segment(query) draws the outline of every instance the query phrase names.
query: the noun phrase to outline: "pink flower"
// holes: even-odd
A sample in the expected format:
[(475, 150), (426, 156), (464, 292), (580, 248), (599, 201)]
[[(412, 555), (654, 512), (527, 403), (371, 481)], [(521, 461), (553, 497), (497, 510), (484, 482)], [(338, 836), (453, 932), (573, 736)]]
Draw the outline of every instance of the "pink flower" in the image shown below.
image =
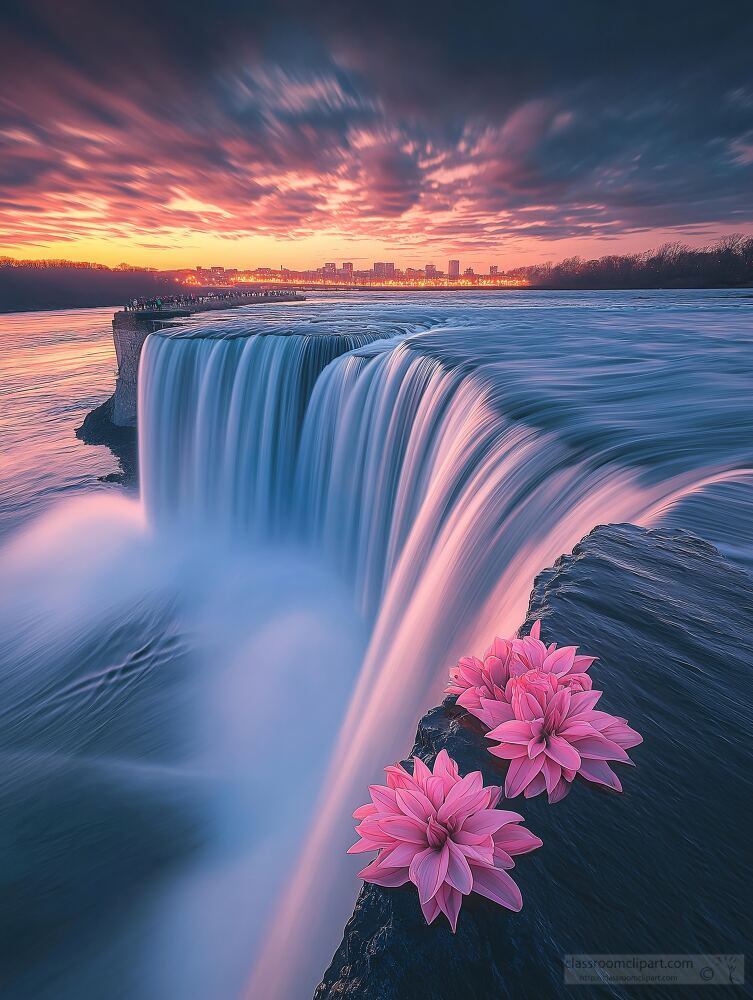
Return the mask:
[(596, 690), (574, 691), (568, 686), (546, 692), (542, 686), (528, 691), (519, 683), (512, 700), (514, 719), (503, 723), (487, 734), (488, 739), (499, 741), (499, 745), (489, 748), (492, 754), (510, 761), (505, 784), (505, 797), (512, 798), (523, 792), (528, 798), (547, 790), (550, 803), (557, 802), (569, 792), (571, 784), (577, 774), (592, 782), (606, 785), (618, 791), (622, 790), (619, 780), (609, 767), (609, 761), (631, 762), (625, 750), (642, 742), (640, 735), (628, 726), (626, 721), (593, 709), (602, 694)]
[(511, 698), (517, 679), (530, 673), (535, 673), (539, 681), (543, 675), (550, 675), (553, 686), (569, 686), (575, 691), (591, 690), (591, 681), (586, 672), (594, 661), (594, 657), (577, 655), (575, 646), (559, 647), (554, 642), (547, 647), (540, 639), (540, 622), (536, 621), (528, 636), (508, 640), (497, 637), (484, 655), (483, 661), (474, 656), (463, 657), (450, 672), (450, 682), (444, 693), (458, 695), (457, 704), (478, 718), (490, 729), (515, 718), (511, 706)]
[(517, 912), (523, 906), (519, 888), (506, 871), (514, 866), (513, 856), (540, 848), (542, 841), (519, 824), (524, 819), (519, 814), (494, 808), (502, 791), (494, 786), (484, 787), (481, 772), (475, 771), (461, 778), (456, 764), (443, 749), (437, 756), (432, 771), (416, 756), (412, 775), (399, 764), (386, 768), (387, 785), (370, 785), (371, 802), (354, 811), (359, 839), (347, 853), (378, 851), (377, 857), (358, 874), (365, 881), (387, 887), (401, 886), (411, 880), (417, 887), (422, 911), (429, 925), (442, 911), (455, 931), (463, 896), (475, 892)]
[(479, 719), (490, 729), (513, 716), (504, 690), (512, 677), (524, 673), (527, 669), (514, 654), (511, 641), (497, 637), (484, 655), (483, 661), (474, 656), (461, 658), (456, 667), (450, 669), (450, 682), (444, 693), (458, 695), (457, 703)]
[(546, 646), (540, 639), (540, 621), (536, 621), (532, 627), (529, 636), (513, 639), (511, 643), (514, 656), (528, 669), (554, 674), (560, 678), (573, 674), (585, 674), (597, 658), (578, 654), (576, 646), (557, 647), (556, 642)]

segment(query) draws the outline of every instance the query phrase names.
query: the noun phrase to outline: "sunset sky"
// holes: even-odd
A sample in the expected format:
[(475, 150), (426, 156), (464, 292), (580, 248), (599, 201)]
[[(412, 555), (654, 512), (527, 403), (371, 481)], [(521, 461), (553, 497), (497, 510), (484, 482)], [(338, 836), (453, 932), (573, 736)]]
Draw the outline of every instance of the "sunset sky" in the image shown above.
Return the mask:
[(5, 0), (0, 47), (0, 254), (171, 266), (312, 266), (327, 260), (392, 260), (405, 266), (457, 257), (480, 268), (647, 248), (677, 238), (698, 245), (725, 233), (753, 231), (753, 20), (750, 2), (531, 2), (525, 3), (261, 2), (89, 2), (85, 0)]

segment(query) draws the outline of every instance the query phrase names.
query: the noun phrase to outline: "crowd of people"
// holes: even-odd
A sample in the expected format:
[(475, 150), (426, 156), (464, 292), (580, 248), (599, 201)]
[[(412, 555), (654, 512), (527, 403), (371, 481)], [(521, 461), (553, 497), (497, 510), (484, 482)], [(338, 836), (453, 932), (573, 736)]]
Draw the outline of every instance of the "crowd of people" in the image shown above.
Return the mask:
[(142, 297), (130, 299), (124, 307), (127, 312), (154, 311), (161, 311), (165, 309), (196, 309), (204, 305), (225, 302), (232, 304), (240, 299), (245, 300), (252, 300), (256, 298), (289, 298), (293, 293), (287, 289), (255, 289), (253, 290), (235, 290), (204, 292), (200, 294), (188, 293), (161, 296), (149, 298)]

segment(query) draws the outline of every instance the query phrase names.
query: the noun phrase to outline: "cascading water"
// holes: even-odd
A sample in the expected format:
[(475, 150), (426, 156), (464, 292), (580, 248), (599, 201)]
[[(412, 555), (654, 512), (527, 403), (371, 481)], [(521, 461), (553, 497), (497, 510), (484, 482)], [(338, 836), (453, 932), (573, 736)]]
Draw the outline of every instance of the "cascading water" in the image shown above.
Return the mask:
[(155, 524), (163, 519), (231, 526), (234, 531), (276, 533), (289, 518), (298, 443), (308, 401), (320, 372), (337, 356), (390, 335), (392, 330), (365, 333), (264, 335), (245, 337), (224, 327), (216, 335), (151, 336), (144, 348), (140, 382), (140, 448), (144, 502)]
[[(308, 839), (254, 973), (251, 996), (298, 997), (311, 990), (335, 944), (354, 894), (354, 882), (342, 860), (349, 835), (349, 815), (366, 783), (407, 748), (418, 716), (439, 698), (447, 664), (497, 631), (511, 632), (523, 617), (534, 574), (576, 543), (599, 520), (621, 520), (636, 516), (655, 496), (624, 468), (586, 464), (551, 434), (509, 419), (495, 403), (495, 382), (471, 365), (446, 362), (421, 350), (421, 338), (365, 339), (363, 344), (273, 335), (189, 340), (161, 335), (149, 339), (142, 364), (142, 476), (147, 512), (151, 518), (184, 518), (208, 531), (282, 537), (322, 556), (353, 588), (355, 606), (372, 629), (371, 641), (333, 752), (331, 770)], [(312, 923), (309, 916), (313, 900), (329, 919)], [(300, 942), (294, 963), (286, 952), (291, 936)]]
[[(0, 696), (7, 709), (0, 750), (25, 759), (23, 779), (2, 790), (13, 818), (11, 877), (31, 888), (14, 919), (50, 937), (44, 963), (27, 962), (12, 995), (61, 1000), (95, 995), (104, 967), (120, 979), (124, 998), (215, 1000), (241, 996), (294, 1000), (310, 996), (335, 946), (356, 891), (355, 864), (343, 854), (351, 836), (350, 812), (385, 765), (408, 751), (417, 719), (439, 699), (449, 663), (521, 624), (534, 576), (601, 521), (676, 522), (711, 526), (716, 541), (750, 561), (749, 537), (737, 529), (751, 511), (750, 351), (746, 335), (709, 304), (662, 302), (662, 324), (648, 336), (638, 300), (590, 310), (583, 294), (573, 307), (489, 305), (487, 299), (320, 303), (307, 314), (291, 307), (284, 322), (229, 319), (151, 336), (144, 349), (140, 381), (140, 452), (143, 502), (94, 498), (33, 527), (2, 554), (0, 651), (12, 666), (0, 674)], [(36, 899), (45, 898), (43, 849), (23, 851), (29, 829), (49, 829), (67, 869), (54, 896), (61, 910), (40, 916)], [(104, 905), (79, 890), (92, 883), (89, 857), (108, 875)], [(69, 969), (70, 939), (87, 958)], [(37, 776), (62, 775), (40, 791)], [(705, 348), (710, 329), (718, 338), (713, 355)], [(59, 930), (79, 907), (68, 938)]]

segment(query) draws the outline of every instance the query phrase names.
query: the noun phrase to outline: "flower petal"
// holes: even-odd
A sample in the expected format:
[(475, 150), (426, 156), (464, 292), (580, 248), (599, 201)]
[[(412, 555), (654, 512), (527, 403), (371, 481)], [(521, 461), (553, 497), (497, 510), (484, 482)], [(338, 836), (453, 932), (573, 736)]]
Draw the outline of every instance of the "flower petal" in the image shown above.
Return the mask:
[(505, 792), (506, 797), (513, 798), (520, 794), (541, 769), (545, 759), (544, 754), (532, 760), (527, 756), (511, 760), (506, 777)]
[(461, 849), (451, 841), (447, 841), (449, 851), (446, 881), (455, 889), (463, 895), (467, 895), (471, 892), (473, 884), (473, 877), (467, 860)]
[(524, 827), (512, 823), (494, 835), (495, 849), (498, 846), (504, 849), (506, 853), (513, 856), (530, 852), (542, 846), (543, 841), (537, 836)]
[(377, 785), (369, 785), (369, 791), (373, 802), (380, 811), (385, 811), (395, 813), (399, 812), (396, 802), (395, 791), (387, 786)]
[(424, 789), (426, 781), (433, 775), (425, 763), (421, 758), (414, 756), (413, 759), (414, 766), (413, 775), (414, 780), (422, 791)]
[(377, 812), (377, 807), (372, 803), (367, 803), (354, 811), (352, 815), (354, 819), (361, 820)]
[(524, 791), (525, 798), (530, 798), (542, 793), (546, 788), (546, 781), (543, 772), (540, 772), (529, 784)]
[(438, 903), (436, 897), (435, 897), (420, 905), (423, 913), (426, 920), (427, 924), (431, 924), (441, 911)]
[(543, 737), (539, 737), (530, 741), (527, 748), (528, 756), (532, 759), (545, 752), (547, 748), (547, 742)]
[(518, 886), (508, 874), (503, 869), (472, 866), (473, 882), (473, 891), (507, 908), (516, 912), (522, 908), (522, 897)]
[(412, 818), (400, 814), (393, 816), (387, 816), (379, 821), (379, 826), (385, 834), (396, 839), (419, 844), (426, 845), (426, 825)]
[(594, 690), (573, 693), (570, 703), (570, 708), (568, 714), (570, 720), (578, 718), (592, 709), (600, 699), (602, 692)]
[(486, 809), (478, 812), (465, 819), (462, 828), (465, 833), (480, 835), (494, 834), (507, 824), (523, 821), (523, 816), (515, 812), (496, 809)]
[(462, 901), (462, 896), (459, 892), (448, 885), (444, 883), (440, 888), (435, 898), (438, 905), (441, 910), (447, 917), (454, 934), (456, 930), (458, 916)]
[(596, 783), (604, 785), (613, 789), (618, 792), (622, 792), (622, 785), (617, 776), (605, 761), (583, 758), (578, 773), (587, 780)]
[(571, 783), (566, 781), (564, 775), (548, 794), (548, 800), (549, 804), (554, 804), (564, 798), (569, 792), (571, 788)]
[(480, 771), (471, 772), (454, 785), (447, 794), (444, 802), (437, 812), (437, 820), (441, 823), (445, 823), (458, 812), (467, 809), (471, 806), (473, 799), (483, 792), (483, 779)]
[(532, 727), (529, 721), (516, 720), (504, 722), (493, 730), (486, 734), (486, 738), (508, 743), (527, 745), (532, 737)]
[(449, 862), (449, 849), (446, 842), (440, 850), (428, 849), (416, 855), (409, 869), (409, 878), (418, 887), (419, 898), (422, 903), (427, 901), (436, 895), (446, 876)]
[(384, 868), (380, 866), (378, 858), (369, 865), (358, 873), (358, 876), (365, 881), (385, 887), (392, 888), (403, 885), (409, 880), (407, 868), (396, 869)]
[(542, 770), (545, 778), (547, 793), (551, 792), (559, 781), (561, 777), (562, 771), (561, 766), (549, 757), (545, 757)]
[(486, 698), (480, 698), (480, 710), (477, 717), (489, 728), (492, 729), (504, 723), (514, 719), (514, 713), (511, 705), (504, 701)]
[(414, 818), (420, 822), (426, 823), (430, 816), (433, 816), (435, 811), (431, 801), (425, 794), (417, 790), (407, 789), (396, 789), (396, 801), (403, 813)]
[(613, 760), (632, 764), (626, 751), (603, 735), (594, 733), (591, 737), (576, 740), (573, 744), (575, 748), (582, 757), (604, 760)]
[(552, 735), (547, 738), (545, 751), (548, 756), (562, 767), (565, 767), (577, 769), (580, 764), (580, 756), (578, 750), (573, 747), (568, 741), (556, 735)]
[(546, 656), (542, 665), (542, 671), (549, 672), (563, 676), (571, 671), (574, 663), (577, 647), (573, 646), (563, 646), (556, 649)]

